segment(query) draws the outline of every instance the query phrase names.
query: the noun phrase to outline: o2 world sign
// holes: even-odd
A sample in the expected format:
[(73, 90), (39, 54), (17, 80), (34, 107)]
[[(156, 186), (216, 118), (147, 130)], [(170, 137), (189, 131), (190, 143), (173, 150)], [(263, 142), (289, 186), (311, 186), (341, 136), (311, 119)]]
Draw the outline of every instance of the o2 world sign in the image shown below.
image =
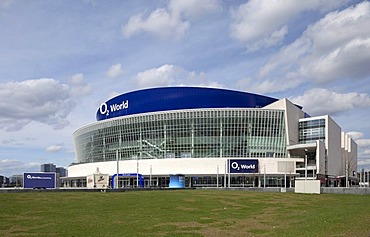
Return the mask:
[(122, 101), (122, 103), (118, 104), (112, 104), (108, 107), (107, 103), (102, 103), (99, 108), (99, 112), (103, 115), (109, 116), (110, 112), (113, 112), (111, 113), (118, 111), (128, 109), (129, 105), (129, 101), (127, 99), (126, 101)]
[(230, 159), (228, 163), (229, 163), (229, 173), (258, 173), (258, 160), (256, 159)]

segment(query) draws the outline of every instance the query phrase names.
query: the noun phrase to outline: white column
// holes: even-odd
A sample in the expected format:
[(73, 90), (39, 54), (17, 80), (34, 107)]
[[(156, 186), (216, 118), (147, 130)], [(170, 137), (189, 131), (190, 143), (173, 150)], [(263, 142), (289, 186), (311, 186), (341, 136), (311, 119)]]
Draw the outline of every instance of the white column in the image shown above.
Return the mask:
[(264, 165), (264, 188), (266, 188), (266, 165)]
[(230, 189), (231, 185), (231, 177), (230, 168), (229, 170), (230, 166), (230, 160), (228, 160), (228, 186)]
[(217, 171), (216, 182), (216, 186), (218, 189), (219, 183), (219, 165), (217, 165)]
[(153, 186), (152, 185), (152, 165), (150, 165), (150, 174), (149, 187)]
[(224, 188), (228, 187), (227, 186), (227, 182), (226, 184), (227, 180), (227, 174), (226, 176), (227, 172), (227, 160), (225, 160), (225, 166), (224, 181)]
[(137, 166), (136, 179), (137, 177), (136, 184), (137, 189), (139, 186), (139, 163), (137, 158)]
[(284, 188), (286, 188), (287, 177), (286, 172), (287, 174), (287, 163), (285, 163), (285, 167), (284, 178)]

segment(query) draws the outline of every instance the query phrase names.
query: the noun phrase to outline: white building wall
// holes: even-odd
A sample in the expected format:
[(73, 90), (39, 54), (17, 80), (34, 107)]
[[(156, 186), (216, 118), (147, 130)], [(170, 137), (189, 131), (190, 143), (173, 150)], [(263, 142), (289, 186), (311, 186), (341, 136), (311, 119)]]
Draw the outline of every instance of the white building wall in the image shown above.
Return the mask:
[[(159, 175), (164, 176), (172, 174), (197, 175), (217, 175), (217, 171), (221, 175), (227, 174), (227, 158), (179, 158), (177, 159), (156, 159), (119, 161), (119, 173), (136, 173), (138, 168), (138, 173), (145, 175)], [(283, 174), (287, 173), (291, 174), (295, 173), (296, 162), (298, 161), (302, 162), (304, 159), (280, 158), (259, 158), (259, 174)], [(99, 172), (106, 174), (113, 175), (117, 173), (117, 161), (109, 161), (107, 162), (102, 162), (79, 164), (68, 167), (69, 177), (83, 177), (95, 173), (98, 167)]]
[(323, 116), (326, 120), (326, 136), (325, 141), (327, 149), (327, 165), (328, 175), (339, 176), (344, 175), (342, 172), (343, 168), (342, 167), (342, 161), (341, 138), (341, 129), (330, 116), (326, 115), (327, 116)]
[(350, 177), (357, 177), (357, 165), (358, 157), (357, 158), (358, 151), (357, 144), (351, 137), (350, 140), (349, 159)]
[(345, 175), (346, 175), (346, 169), (349, 169), (345, 167), (348, 161), (349, 157), (349, 145), (348, 140), (349, 142), (349, 136), (343, 132), (341, 132), (341, 158), (342, 174)]
[(352, 177), (355, 178), (356, 176), (355, 172), (357, 171), (357, 145), (355, 141), (347, 134), (343, 132), (341, 137), (342, 139), (341, 143), (342, 157), (342, 171), (343, 175), (347, 175), (348, 173), (348, 177)]
[(276, 109), (285, 110), (285, 128), (287, 136), (287, 145), (293, 145), (298, 143), (299, 139), (299, 120), (300, 118), (304, 118), (304, 112), (298, 107), (294, 104), (288, 100), (284, 98), (264, 107), (264, 109)]
[(316, 163), (317, 169), (316, 173), (318, 174), (325, 175), (325, 146), (324, 142), (317, 140), (316, 143), (317, 143), (316, 152), (316, 158), (317, 156)]

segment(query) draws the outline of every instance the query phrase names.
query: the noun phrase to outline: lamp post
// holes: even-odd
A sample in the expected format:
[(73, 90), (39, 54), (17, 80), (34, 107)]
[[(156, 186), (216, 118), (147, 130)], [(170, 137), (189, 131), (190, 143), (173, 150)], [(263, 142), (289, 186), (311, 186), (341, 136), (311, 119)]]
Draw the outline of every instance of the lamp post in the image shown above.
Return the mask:
[[(117, 168), (116, 166), (117, 169), (116, 176), (117, 174), (116, 179), (116, 185), (115, 185), (118, 190), (119, 186), (119, 154), (118, 150), (116, 150), (116, 154), (117, 166), (116, 164)], [(113, 186), (112, 188), (114, 188)]]
[(308, 156), (307, 158), (307, 151), (309, 150), (305, 149), (305, 180), (307, 180), (307, 165), (308, 161), (307, 163)]

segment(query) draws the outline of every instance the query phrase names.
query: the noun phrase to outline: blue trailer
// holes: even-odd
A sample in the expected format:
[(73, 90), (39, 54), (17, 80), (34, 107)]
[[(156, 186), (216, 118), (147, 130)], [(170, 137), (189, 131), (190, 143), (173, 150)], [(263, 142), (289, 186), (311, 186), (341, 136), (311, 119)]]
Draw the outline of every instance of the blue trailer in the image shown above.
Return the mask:
[(33, 173), (24, 173), (23, 178), (23, 186), (24, 188), (41, 189), (55, 189), (56, 187), (56, 173), (54, 172), (37, 172)]

